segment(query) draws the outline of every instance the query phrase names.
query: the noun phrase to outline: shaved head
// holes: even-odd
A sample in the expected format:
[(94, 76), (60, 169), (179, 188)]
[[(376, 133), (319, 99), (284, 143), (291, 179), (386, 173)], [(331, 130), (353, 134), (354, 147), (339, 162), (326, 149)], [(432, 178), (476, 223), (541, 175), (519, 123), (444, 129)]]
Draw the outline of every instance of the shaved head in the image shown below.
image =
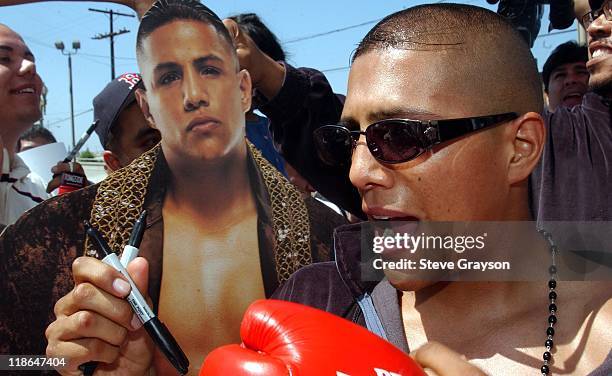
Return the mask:
[(511, 111), (522, 113), (533, 111), (539, 113), (543, 108), (542, 89), (536, 63), (527, 45), (517, 31), (504, 18), (489, 10), (473, 6), (457, 4), (435, 4), (419, 6), (395, 13), (380, 21), (363, 39), (354, 54), (353, 61), (370, 52), (382, 50), (407, 50), (418, 51), (443, 57), (448, 63), (440, 66), (437, 73), (440, 80), (444, 80), (447, 93), (456, 96), (466, 96), (470, 98), (471, 111), (475, 114), (497, 113)]

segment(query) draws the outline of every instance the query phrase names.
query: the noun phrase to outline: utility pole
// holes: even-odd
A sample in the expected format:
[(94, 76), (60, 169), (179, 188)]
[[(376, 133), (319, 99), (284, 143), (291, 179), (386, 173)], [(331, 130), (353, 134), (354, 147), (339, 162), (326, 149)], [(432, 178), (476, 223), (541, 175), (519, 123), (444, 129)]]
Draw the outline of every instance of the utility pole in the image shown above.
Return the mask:
[(129, 17), (135, 17), (134, 15), (130, 14), (121, 13), (116, 11), (110, 10), (102, 10), (89, 8), (90, 11), (94, 12), (98, 12), (108, 14), (110, 19), (110, 32), (106, 34), (98, 34), (91, 39), (102, 40), (100, 39), (110, 38), (110, 48), (111, 70), (111, 80), (115, 79), (114, 46), (114, 37), (119, 35), (124, 34), (130, 31), (124, 28), (116, 32), (114, 31), (113, 22), (113, 15)]

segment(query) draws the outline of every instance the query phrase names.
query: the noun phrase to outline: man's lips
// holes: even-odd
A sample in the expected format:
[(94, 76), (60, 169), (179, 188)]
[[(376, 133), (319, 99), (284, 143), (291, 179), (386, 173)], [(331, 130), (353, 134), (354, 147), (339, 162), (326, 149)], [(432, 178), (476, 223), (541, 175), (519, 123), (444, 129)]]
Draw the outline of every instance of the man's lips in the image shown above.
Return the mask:
[(606, 43), (598, 42), (591, 42), (589, 45), (589, 51), (591, 55), (591, 59), (587, 63), (587, 68), (600, 60), (607, 58), (608, 56), (612, 54), (612, 46)]
[(24, 84), (26, 85), (21, 85), (10, 90), (10, 94), (17, 95), (24, 95), (22, 94), (31, 95), (38, 95), (38, 91), (36, 89), (35, 85), (31, 84)]
[(585, 93), (583, 92), (572, 92), (567, 94), (563, 96), (563, 100), (565, 101), (580, 101)]
[(368, 207), (363, 209), (366, 215), (370, 218), (374, 220), (397, 221), (419, 221), (420, 219), (412, 213), (408, 213), (392, 209), (382, 208), (372, 208)]
[(204, 131), (209, 130), (221, 124), (218, 119), (210, 117), (199, 117), (192, 120), (188, 125), (186, 129), (187, 131), (191, 131), (195, 130)]

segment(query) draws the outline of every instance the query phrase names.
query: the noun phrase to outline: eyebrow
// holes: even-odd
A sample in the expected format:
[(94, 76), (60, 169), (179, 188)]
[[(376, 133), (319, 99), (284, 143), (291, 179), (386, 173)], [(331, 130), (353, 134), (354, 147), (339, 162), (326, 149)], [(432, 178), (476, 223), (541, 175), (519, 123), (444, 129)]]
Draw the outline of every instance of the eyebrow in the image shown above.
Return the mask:
[(155, 66), (154, 71), (154, 73), (158, 73), (161, 71), (165, 71), (175, 69), (180, 69), (180, 65), (176, 63), (170, 62), (163, 62), (165, 63), (161, 63)]
[[(9, 52), (13, 52), (15, 49), (13, 47), (6, 45), (0, 45), (0, 50), (8, 51)], [(33, 60), (34, 58), (34, 54), (28, 49), (26, 49), (24, 55), (24, 56), (31, 57)]]
[[(367, 119), (369, 124), (388, 119), (395, 119), (426, 120), (442, 119), (446, 117), (423, 109), (410, 107), (393, 107), (382, 110), (368, 112)], [(359, 123), (355, 118), (348, 116), (349, 117), (344, 117), (340, 120), (340, 124), (350, 129), (359, 129), (360, 127)]]
[(193, 64), (197, 66), (199, 65), (203, 65), (209, 62), (217, 62), (222, 63), (225, 61), (220, 57), (214, 54), (210, 54), (205, 56), (198, 58), (194, 60)]
[[(218, 56), (213, 54), (211, 54), (198, 58), (193, 61), (193, 65), (198, 66), (203, 65), (211, 61), (220, 62), (224, 62), (224, 60)], [(181, 69), (181, 66), (179, 64), (172, 62), (165, 62), (159, 64), (155, 66), (154, 71), (155, 72), (170, 70), (175, 69)]]

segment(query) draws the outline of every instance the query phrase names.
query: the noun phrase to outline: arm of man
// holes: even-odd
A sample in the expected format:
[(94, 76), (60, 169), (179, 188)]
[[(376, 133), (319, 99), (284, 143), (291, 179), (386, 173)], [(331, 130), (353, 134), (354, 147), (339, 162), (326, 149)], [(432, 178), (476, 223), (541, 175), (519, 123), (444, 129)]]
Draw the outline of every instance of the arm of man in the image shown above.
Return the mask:
[(333, 91), (325, 76), (317, 70), (306, 68), (297, 69), (287, 64), (276, 62), (260, 50), (246, 33), (243, 33), (233, 20), (226, 19), (224, 22), (234, 40), (241, 67), (248, 70), (251, 75), (254, 85), (258, 92), (268, 99), (268, 103), (259, 108), (270, 120), (272, 133), (276, 143), (280, 143), (282, 156), (318, 191), (328, 199), (348, 211), (362, 217), (361, 200), (357, 191), (352, 185), (348, 177), (349, 168), (336, 168), (326, 165), (318, 159), (313, 138), (313, 131), (322, 125), (335, 124), (339, 121), (344, 102)]
[[(107, 2), (111, 2), (117, 4), (124, 5), (134, 10), (137, 14), (140, 20), (146, 12), (152, 5), (154, 2), (154, 0), (106, 0)], [(41, 0), (0, 0), (0, 6), (18, 5), (23, 4), (31, 3), (42, 2)], [(43, 0), (46, 1), (65, 1), (63, 0)], [(82, 0), (85, 1), (97, 1), (95, 0)], [(77, 1), (75, 0), (67, 0), (70, 1)]]

